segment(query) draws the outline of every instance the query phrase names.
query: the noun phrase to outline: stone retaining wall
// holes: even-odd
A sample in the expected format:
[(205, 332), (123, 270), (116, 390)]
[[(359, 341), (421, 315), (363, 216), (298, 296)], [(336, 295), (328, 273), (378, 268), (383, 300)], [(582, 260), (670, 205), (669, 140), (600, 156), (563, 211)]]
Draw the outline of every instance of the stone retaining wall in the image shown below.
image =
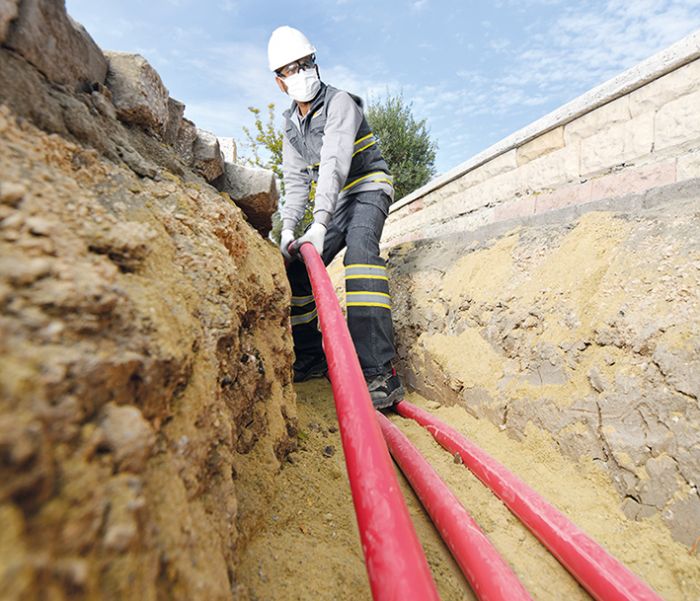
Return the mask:
[(394, 204), (383, 237), (385, 246), (475, 229), (496, 222), (527, 218), (564, 207), (620, 197), (700, 177), (700, 31), (521, 130)]

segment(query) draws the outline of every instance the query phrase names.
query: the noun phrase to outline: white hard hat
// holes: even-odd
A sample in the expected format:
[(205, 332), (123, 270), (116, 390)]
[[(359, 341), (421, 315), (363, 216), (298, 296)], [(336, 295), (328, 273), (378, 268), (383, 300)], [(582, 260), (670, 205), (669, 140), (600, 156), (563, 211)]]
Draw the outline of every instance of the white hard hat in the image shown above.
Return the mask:
[(280, 26), (272, 34), (268, 43), (268, 55), (269, 67), (271, 71), (275, 71), (288, 64), (297, 60), (315, 53), (316, 49), (302, 32), (294, 28), (287, 26)]

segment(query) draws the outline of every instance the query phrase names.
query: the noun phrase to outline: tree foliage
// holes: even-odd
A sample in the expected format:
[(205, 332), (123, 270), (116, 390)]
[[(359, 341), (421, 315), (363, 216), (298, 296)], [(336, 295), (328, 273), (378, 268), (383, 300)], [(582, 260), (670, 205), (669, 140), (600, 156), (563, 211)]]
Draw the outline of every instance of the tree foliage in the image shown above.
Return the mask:
[(372, 101), (367, 108), (366, 116), (373, 133), (379, 138), (382, 155), (387, 162), (394, 179), (395, 200), (399, 199), (428, 182), (435, 173), (435, 163), (437, 144), (431, 140), (425, 119), (417, 121), (412, 114), (412, 105), (405, 102), (401, 93), (400, 94), (395, 96), (389, 96), (382, 101)]

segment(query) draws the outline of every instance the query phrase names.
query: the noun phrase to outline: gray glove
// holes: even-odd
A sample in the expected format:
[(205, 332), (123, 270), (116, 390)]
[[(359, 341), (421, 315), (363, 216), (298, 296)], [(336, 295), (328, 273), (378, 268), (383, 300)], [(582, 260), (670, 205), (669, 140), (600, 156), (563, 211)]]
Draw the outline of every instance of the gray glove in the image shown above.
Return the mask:
[(322, 255), (324, 246), (324, 240), (326, 232), (326, 227), (320, 223), (314, 222), (305, 233), (305, 234), (296, 241), (297, 248), (301, 247), (302, 244), (309, 241), (315, 248), (320, 255)]
[(289, 229), (283, 229), (281, 233), (280, 249), (284, 257), (287, 262), (292, 262), (292, 257), (289, 252), (288, 248), (290, 243), (294, 240), (294, 234), (293, 230)]

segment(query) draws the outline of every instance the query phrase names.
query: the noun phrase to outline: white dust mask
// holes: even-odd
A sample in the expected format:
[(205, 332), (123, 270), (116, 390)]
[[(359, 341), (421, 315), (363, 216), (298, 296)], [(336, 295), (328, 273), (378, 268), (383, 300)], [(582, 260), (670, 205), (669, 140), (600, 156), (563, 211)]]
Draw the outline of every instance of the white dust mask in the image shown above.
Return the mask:
[(313, 99), (319, 91), (321, 84), (315, 68), (302, 70), (284, 79), (289, 96), (295, 100), (301, 102), (307, 102)]

